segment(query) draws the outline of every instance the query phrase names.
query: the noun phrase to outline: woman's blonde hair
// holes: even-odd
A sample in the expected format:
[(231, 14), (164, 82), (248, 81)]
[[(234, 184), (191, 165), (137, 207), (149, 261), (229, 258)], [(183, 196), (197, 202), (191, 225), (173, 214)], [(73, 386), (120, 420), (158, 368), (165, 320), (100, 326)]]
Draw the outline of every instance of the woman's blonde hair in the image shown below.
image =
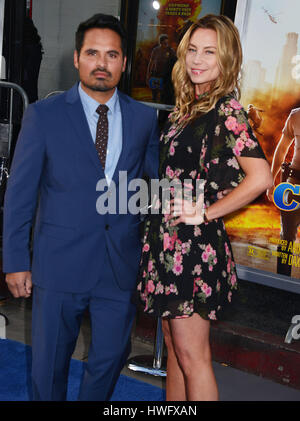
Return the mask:
[[(183, 118), (186, 122), (192, 120), (197, 116), (208, 112), (215, 107), (216, 103), (221, 97), (230, 93), (234, 95), (238, 100), (240, 96), (239, 77), (242, 61), (242, 51), (239, 34), (237, 29), (230, 19), (225, 16), (219, 16), (210, 14), (205, 16), (191, 26), (184, 35), (177, 49), (177, 61), (174, 66), (172, 73), (172, 78), (174, 86), (176, 101), (175, 109), (171, 115), (171, 120), (174, 122)], [(198, 28), (211, 29), (215, 31), (217, 35), (217, 60), (220, 71), (220, 75), (215, 81), (211, 83), (209, 92), (197, 100), (195, 96), (195, 86), (190, 79), (186, 69), (186, 56), (190, 41), (193, 34)]]

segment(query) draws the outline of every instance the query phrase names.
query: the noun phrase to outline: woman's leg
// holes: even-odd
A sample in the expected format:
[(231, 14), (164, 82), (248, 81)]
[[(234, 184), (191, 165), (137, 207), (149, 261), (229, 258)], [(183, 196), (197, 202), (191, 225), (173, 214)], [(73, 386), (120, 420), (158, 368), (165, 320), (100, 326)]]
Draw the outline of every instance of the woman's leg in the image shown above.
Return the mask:
[(164, 336), (164, 340), (167, 348), (167, 366), (166, 389), (166, 401), (186, 401), (186, 396), (185, 383), (183, 373), (180, 367), (175, 353), (171, 336), (170, 332), (169, 321), (167, 320), (162, 320), (162, 327)]
[(211, 354), (209, 340), (210, 322), (201, 318), (197, 313), (188, 318), (176, 319), (171, 319), (169, 324), (173, 345), (178, 362), (182, 370), (184, 376), (186, 389), (187, 400), (192, 401), (213, 401), (218, 400), (218, 390), (212, 366)]

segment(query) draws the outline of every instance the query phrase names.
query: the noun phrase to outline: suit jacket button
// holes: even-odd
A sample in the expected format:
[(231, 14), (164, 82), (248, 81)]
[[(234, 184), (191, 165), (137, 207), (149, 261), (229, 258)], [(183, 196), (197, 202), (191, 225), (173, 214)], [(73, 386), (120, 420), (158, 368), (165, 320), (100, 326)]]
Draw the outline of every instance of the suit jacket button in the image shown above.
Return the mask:
[(107, 223), (105, 226), (105, 230), (109, 230), (109, 225)]

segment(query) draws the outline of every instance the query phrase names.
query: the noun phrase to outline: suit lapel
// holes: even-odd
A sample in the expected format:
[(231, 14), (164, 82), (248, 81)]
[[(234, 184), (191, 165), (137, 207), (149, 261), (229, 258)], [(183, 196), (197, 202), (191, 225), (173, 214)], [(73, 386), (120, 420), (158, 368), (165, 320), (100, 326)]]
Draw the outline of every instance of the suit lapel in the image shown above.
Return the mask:
[(68, 91), (66, 95), (67, 109), (67, 113), (78, 136), (77, 135), (76, 139), (82, 149), (83, 153), (87, 153), (95, 166), (101, 178), (105, 177), (103, 169), (100, 163), (93, 139), (92, 138), (86, 117), (83, 108), (78, 92), (78, 84), (76, 84)]

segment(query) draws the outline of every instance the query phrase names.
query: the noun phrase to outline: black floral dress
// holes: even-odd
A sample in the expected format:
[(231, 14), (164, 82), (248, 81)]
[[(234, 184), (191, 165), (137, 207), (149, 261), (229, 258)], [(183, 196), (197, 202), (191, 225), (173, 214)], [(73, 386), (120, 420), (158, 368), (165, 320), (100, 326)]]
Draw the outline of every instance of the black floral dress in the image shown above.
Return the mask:
[[(161, 213), (157, 215), (149, 215), (146, 220), (143, 242), (143, 247), (137, 291), (139, 301), (143, 303), (144, 312), (158, 317), (175, 318), (189, 317), (195, 312), (205, 319), (218, 320), (226, 306), (232, 299), (237, 290), (237, 275), (231, 247), (222, 218), (198, 225), (189, 225), (182, 223), (176, 226), (171, 225), (167, 214)], [(188, 124), (167, 122), (160, 139), (160, 164), (159, 175), (160, 179), (189, 181), (194, 192), (196, 180), (205, 179), (204, 194), (206, 208), (237, 186), (244, 176), (236, 157), (242, 156), (266, 159), (263, 152), (249, 125), (246, 113), (240, 104), (230, 95), (219, 100), (214, 110)]]

